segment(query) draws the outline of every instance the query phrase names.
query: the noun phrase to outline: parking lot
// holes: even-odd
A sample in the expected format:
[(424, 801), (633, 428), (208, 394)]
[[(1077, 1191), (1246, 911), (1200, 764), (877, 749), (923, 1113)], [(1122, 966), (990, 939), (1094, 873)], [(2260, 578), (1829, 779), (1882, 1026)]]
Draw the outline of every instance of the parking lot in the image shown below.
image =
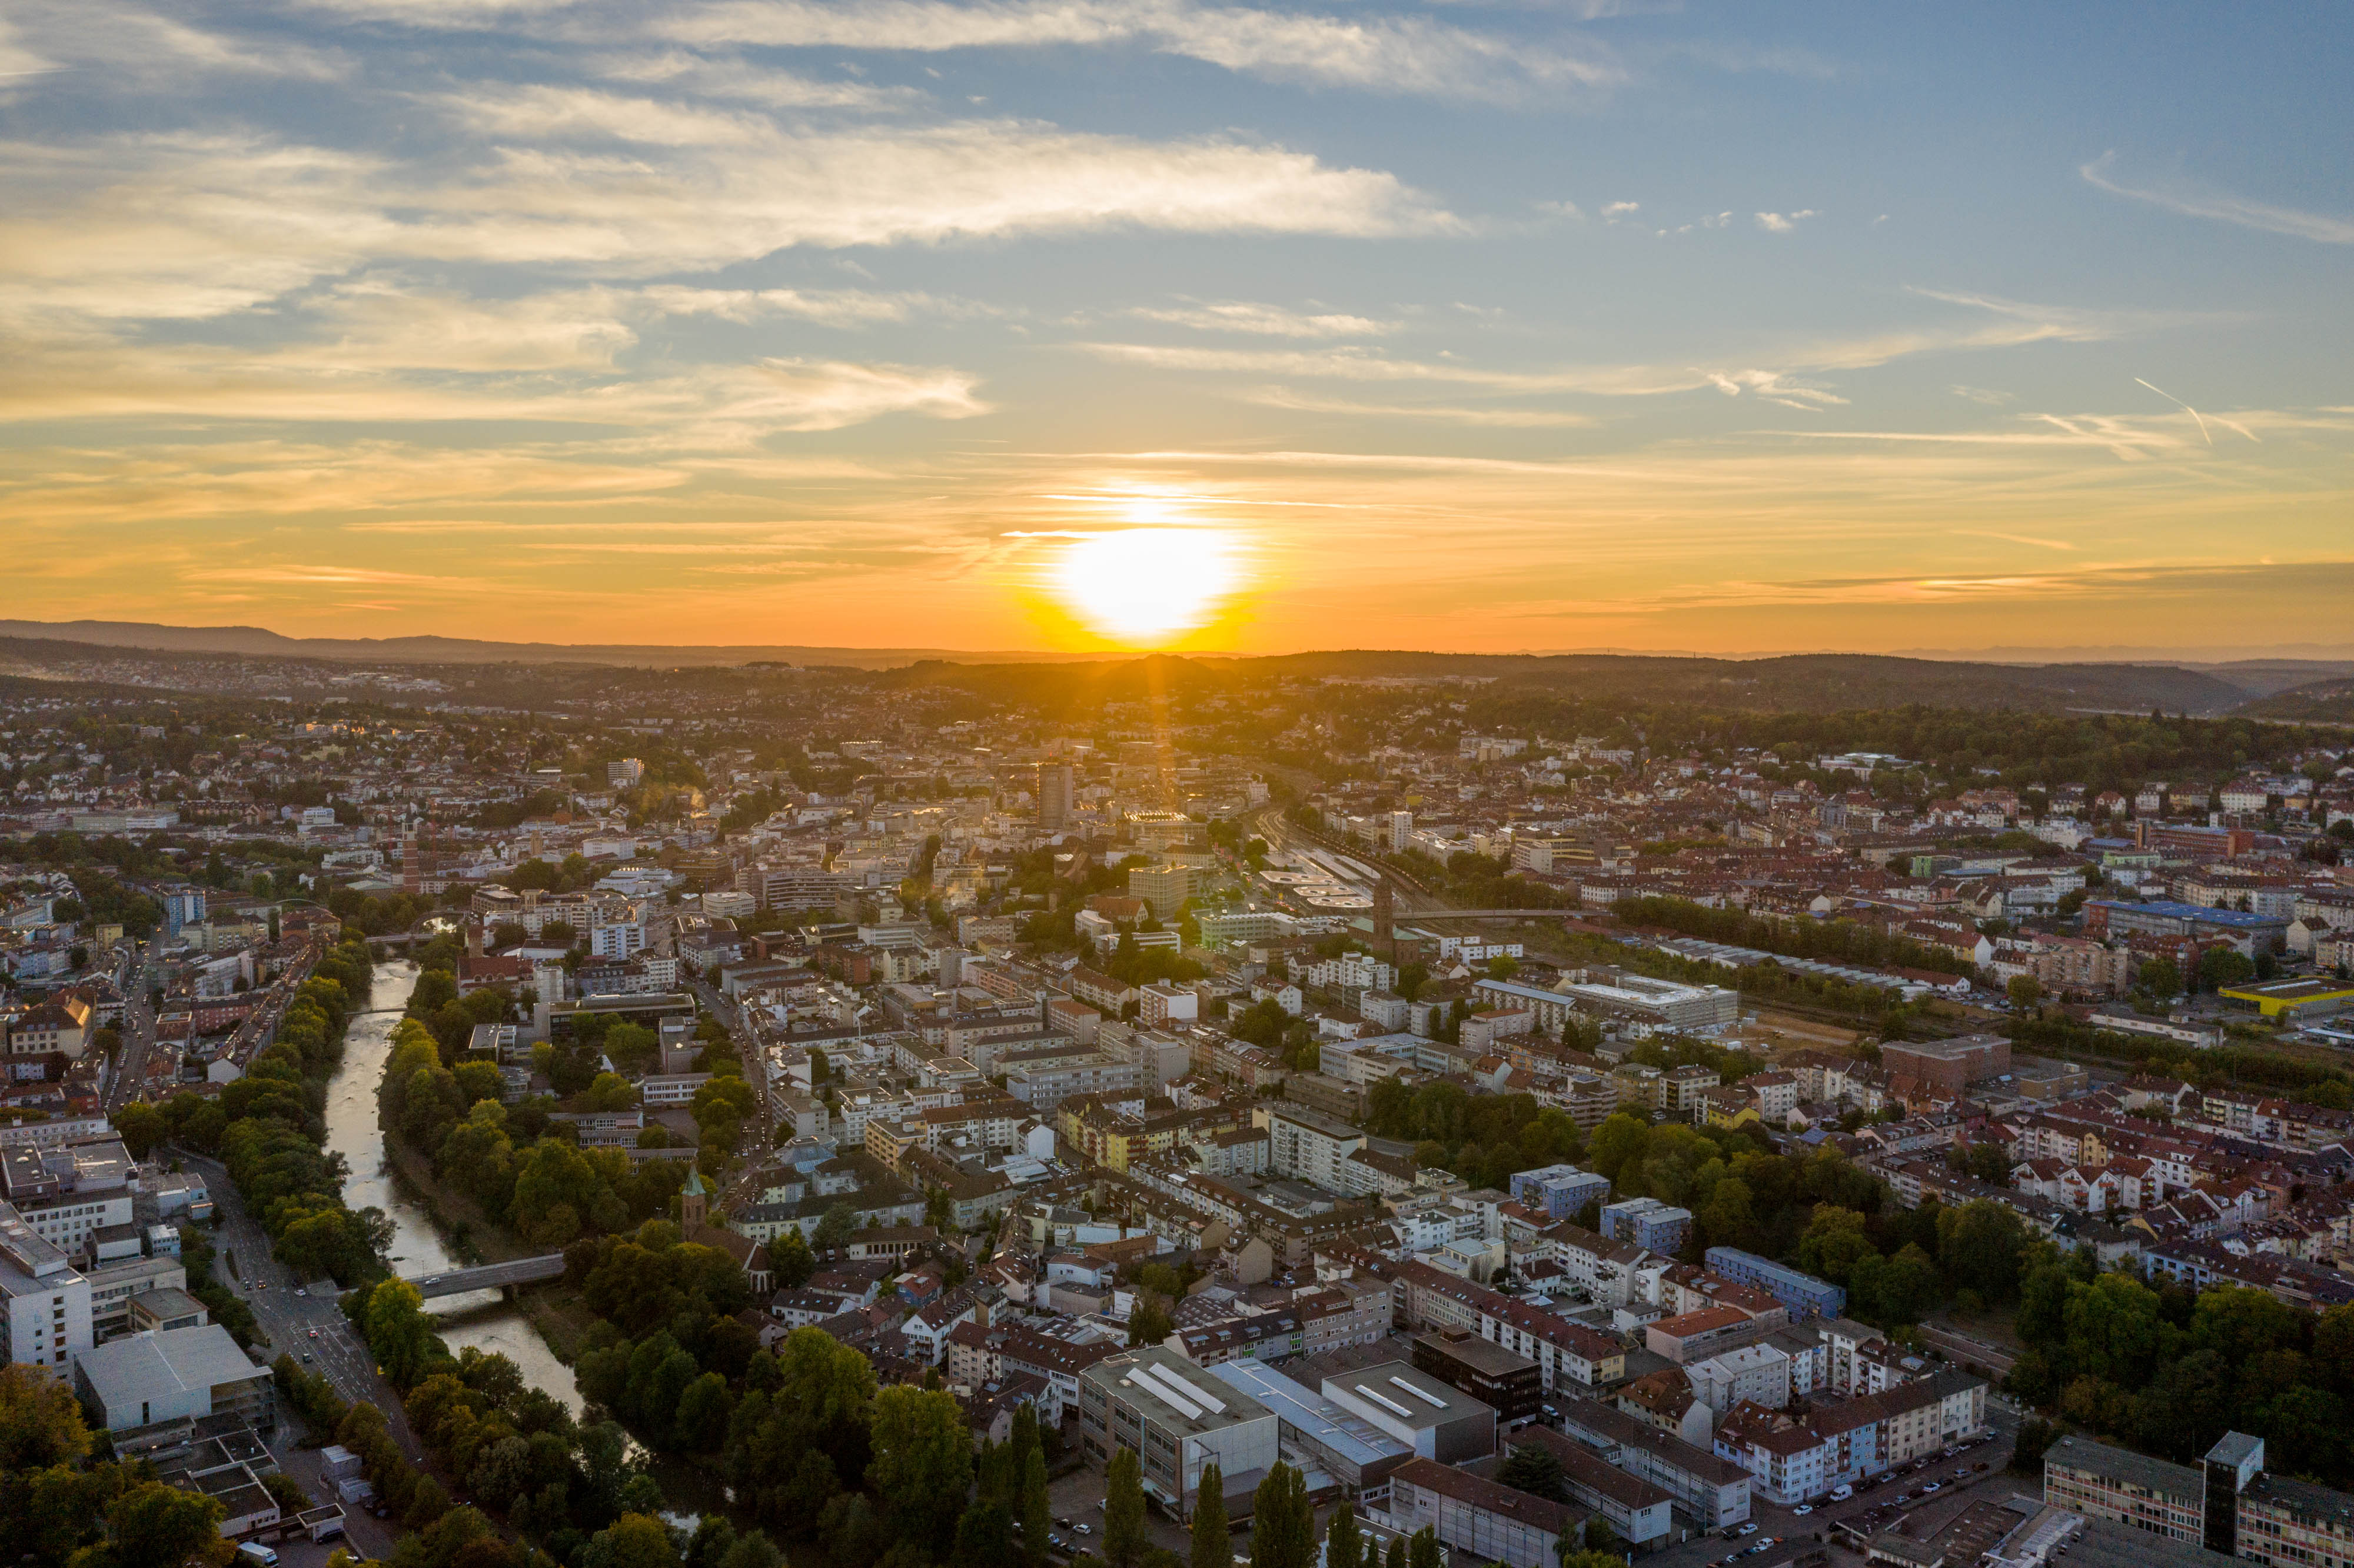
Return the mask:
[[(1857, 1487), (1850, 1497), (1785, 1508), (1754, 1497), (1746, 1535), (1695, 1534), (1655, 1552), (1644, 1562), (1658, 1568), (1733, 1568), (1793, 1540), (1817, 1539), (1861, 1552), (1861, 1542), (1844, 1525), (1866, 1539), (1916, 1513), (1933, 1529), (1978, 1497), (2000, 1498), (2014, 1490), (2041, 1492), (2037, 1481), (2008, 1473), (2017, 1418), (1990, 1404), (1992, 1428), (1987, 1436), (1948, 1457), (1940, 1453)], [(1679, 1512), (1679, 1531), (1689, 1523)]]

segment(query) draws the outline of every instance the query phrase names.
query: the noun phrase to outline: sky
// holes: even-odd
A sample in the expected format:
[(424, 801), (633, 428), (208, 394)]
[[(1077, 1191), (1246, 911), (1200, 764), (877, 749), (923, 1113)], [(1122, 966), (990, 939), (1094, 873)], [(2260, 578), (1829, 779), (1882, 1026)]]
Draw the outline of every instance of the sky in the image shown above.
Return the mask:
[(0, 523), (15, 617), (260, 625), (294, 635), (971, 648), (1885, 651), (2353, 649), (2354, 21), (2341, 5), (1683, 4), (1123, 0), (10, 0), (0, 24)]

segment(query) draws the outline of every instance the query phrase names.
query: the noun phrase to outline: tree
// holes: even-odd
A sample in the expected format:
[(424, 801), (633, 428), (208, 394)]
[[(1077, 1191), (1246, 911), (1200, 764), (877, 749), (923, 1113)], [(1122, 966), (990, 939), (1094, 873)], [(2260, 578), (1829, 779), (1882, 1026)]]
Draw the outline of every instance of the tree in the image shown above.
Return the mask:
[(1119, 1446), (1108, 1464), (1104, 1527), (1106, 1560), (1116, 1568), (1135, 1568), (1145, 1546), (1144, 1532), (1145, 1506), (1141, 1486), (1140, 1460), (1136, 1451)]
[(1147, 1290), (1138, 1290), (1129, 1320), (1129, 1345), (1135, 1346), (1161, 1344), (1174, 1331), (1173, 1321), (1166, 1299), (1157, 1293)]
[(1500, 1484), (1538, 1497), (1566, 1503), (1568, 1497), (1563, 1469), (1557, 1457), (1549, 1449), (1534, 1443), (1514, 1446), (1495, 1477)]
[(128, 1150), (134, 1158), (143, 1160), (170, 1132), (170, 1124), (162, 1108), (149, 1101), (134, 1101), (114, 1113), (113, 1122)]
[(814, 1249), (822, 1252), (841, 1247), (856, 1228), (855, 1212), (846, 1200), (837, 1200), (820, 1220), (813, 1239)]
[(955, 1534), (954, 1561), (959, 1563), (1010, 1563), (1013, 1559), (1011, 1513), (1003, 1500), (977, 1493), (959, 1521)]
[(815, 1258), (800, 1229), (795, 1226), (785, 1228), (769, 1248), (771, 1268), (779, 1288), (795, 1289), (805, 1284), (815, 1270)]
[(595, 1564), (597, 1568), (677, 1568), (678, 1559), (667, 1528), (658, 1520), (639, 1512), (623, 1513), (613, 1524), (593, 1537), (583, 1557), (584, 1563)]
[(27, 1364), (11, 1362), (0, 1368), (0, 1468), (15, 1472), (77, 1463), (90, 1451), (90, 1442), (80, 1408), (68, 1384)]
[(1434, 1531), (1428, 1526), (1416, 1532), (1411, 1541), (1409, 1553), (1409, 1568), (1439, 1568), (1441, 1558), (1440, 1546)]
[(1020, 1487), (1019, 1516), (1023, 1538), (1024, 1555), (1032, 1568), (1044, 1568), (1047, 1559), (1051, 1516), (1047, 1477), (1043, 1447), (1034, 1441), (1023, 1454)]
[(2211, 991), (2243, 983), (2254, 976), (2254, 965), (2246, 956), (2229, 947), (2216, 947), (2201, 954), (2197, 966), (2197, 978), (2201, 987)]
[(1857, 1262), (1876, 1251), (1865, 1232), (1865, 1216), (1856, 1211), (1830, 1204), (1819, 1204), (1814, 1211), (1807, 1230), (1801, 1236), (1794, 1259), (1799, 1268), (1840, 1285), (1846, 1285)]
[(362, 1333), (383, 1372), (395, 1387), (405, 1390), (419, 1383), (428, 1361), (440, 1347), (430, 1320), (423, 1311), (422, 1298), (416, 1287), (398, 1278), (382, 1280), (370, 1291), (359, 1320)]
[(218, 1500), (151, 1481), (127, 1491), (108, 1508), (105, 1514), (109, 1541), (102, 1556), (94, 1555), (93, 1568), (180, 1568), (194, 1558), (213, 1565), (228, 1562), (233, 1549), (217, 1533), (224, 1509)]
[(1308, 1568), (1314, 1556), (1313, 1514), (1300, 1470), (1278, 1460), (1255, 1492), (1252, 1523), (1251, 1568)]
[(717, 1451), (727, 1434), (735, 1403), (725, 1378), (718, 1372), (707, 1372), (689, 1384), (678, 1401), (674, 1421), (677, 1446), (684, 1452), (701, 1454)]
[(740, 1535), (721, 1559), (718, 1568), (783, 1568), (784, 1555), (767, 1534), (757, 1529)]
[(1326, 1555), (1324, 1561), (1327, 1565), (1359, 1563), (1362, 1557), (1360, 1532), (1352, 1504), (1344, 1499), (1335, 1511), (1329, 1524), (1326, 1536)]
[(2182, 991), (2182, 980), (2179, 969), (2172, 959), (2160, 957), (2147, 960), (2140, 966), (2137, 978), (2137, 984), (2161, 1002)]
[(1616, 1181), (1622, 1169), (1641, 1164), (1649, 1141), (1650, 1128), (1633, 1117), (1622, 1112), (1612, 1115), (1596, 1127), (1589, 1141), (1589, 1160), (1594, 1171)]
[(1190, 1568), (1231, 1568), (1230, 1527), (1224, 1499), (1224, 1483), (1221, 1467), (1212, 1462), (1201, 1473), (1191, 1527)]
[(2008, 980), (2006, 990), (2009, 1000), (2013, 1007), (2021, 1012), (2031, 1012), (2036, 1009), (2043, 995), (2043, 989), (2040, 980), (2031, 975), (2018, 975)]
[(865, 1473), (896, 1534), (936, 1557), (951, 1549), (972, 1476), (972, 1445), (960, 1405), (948, 1392), (897, 1385), (876, 1392), (873, 1404), (872, 1435), (873, 1458)]
[(2018, 1291), (2020, 1257), (2027, 1244), (2027, 1230), (2016, 1212), (1990, 1201), (1982, 1200), (1940, 1212), (1937, 1220), (1939, 1262), (1955, 1288), (1972, 1290), (1987, 1302), (2008, 1302)]

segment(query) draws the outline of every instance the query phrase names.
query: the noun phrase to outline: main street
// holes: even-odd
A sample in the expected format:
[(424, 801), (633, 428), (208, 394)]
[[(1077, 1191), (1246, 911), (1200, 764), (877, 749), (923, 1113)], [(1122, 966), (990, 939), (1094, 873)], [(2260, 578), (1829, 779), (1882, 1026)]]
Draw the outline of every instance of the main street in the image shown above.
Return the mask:
[(333, 1284), (315, 1292), (274, 1258), (267, 1234), (247, 1212), (225, 1166), (209, 1158), (181, 1152), (177, 1157), (206, 1180), (216, 1214), (217, 1276), (249, 1306), (271, 1352), (292, 1353), (310, 1370), (324, 1374), (340, 1397), (348, 1402), (366, 1400), (383, 1411), (395, 1436), (413, 1458), (421, 1454), (406, 1424), (398, 1394), (376, 1372), (370, 1354), (341, 1311)]
[(147, 1097), (146, 1076), (154, 1047), (155, 1015), (150, 1004), (151, 988), (159, 985), (161, 978), (149, 960), (145, 944), (129, 945), (118, 986), (124, 1001), (120, 1033), (122, 1041), (103, 1099), (103, 1108), (110, 1115), (133, 1100)]
[(754, 1193), (748, 1192), (768, 1152), (774, 1147), (774, 1116), (767, 1061), (756, 1032), (745, 1019), (741, 1009), (701, 979), (691, 979), (687, 984), (701, 1004), (727, 1028), (747, 1079), (755, 1091), (757, 1126), (747, 1130), (737, 1149), (746, 1156), (743, 1167), (710, 1208), (718, 1213)]

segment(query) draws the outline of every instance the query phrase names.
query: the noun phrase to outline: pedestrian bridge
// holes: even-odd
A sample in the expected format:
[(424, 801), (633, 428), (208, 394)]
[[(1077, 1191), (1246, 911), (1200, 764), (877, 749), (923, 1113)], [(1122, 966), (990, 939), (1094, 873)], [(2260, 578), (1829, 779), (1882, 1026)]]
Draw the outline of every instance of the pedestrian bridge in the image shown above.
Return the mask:
[(562, 1253), (530, 1258), (447, 1271), (431, 1276), (406, 1279), (427, 1299), (487, 1289), (511, 1287), (550, 1280), (561, 1277), (567, 1266)]

